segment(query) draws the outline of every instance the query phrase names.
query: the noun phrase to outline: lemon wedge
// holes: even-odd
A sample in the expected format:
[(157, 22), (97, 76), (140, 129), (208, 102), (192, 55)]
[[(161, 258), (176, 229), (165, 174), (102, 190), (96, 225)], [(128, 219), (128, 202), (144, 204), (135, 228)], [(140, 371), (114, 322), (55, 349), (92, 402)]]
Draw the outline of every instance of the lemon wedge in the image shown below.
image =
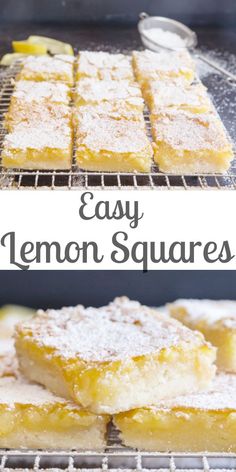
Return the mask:
[(13, 335), (14, 329), (16, 324), (26, 319), (27, 317), (30, 318), (35, 315), (35, 310), (21, 306), (15, 305), (4, 305), (0, 310), (0, 339), (11, 337)]
[(45, 45), (41, 44), (32, 44), (27, 41), (29, 40), (24, 40), (26, 41), (14, 41), (13, 40), (12, 45), (14, 52), (27, 54), (38, 55), (42, 55), (47, 53), (47, 48)]
[(74, 51), (71, 45), (67, 43), (65, 43), (55, 39), (41, 36), (29, 36), (28, 40), (27, 40), (29, 44), (36, 46), (37, 45), (44, 46), (49, 53), (53, 54), (61, 54), (74, 55)]

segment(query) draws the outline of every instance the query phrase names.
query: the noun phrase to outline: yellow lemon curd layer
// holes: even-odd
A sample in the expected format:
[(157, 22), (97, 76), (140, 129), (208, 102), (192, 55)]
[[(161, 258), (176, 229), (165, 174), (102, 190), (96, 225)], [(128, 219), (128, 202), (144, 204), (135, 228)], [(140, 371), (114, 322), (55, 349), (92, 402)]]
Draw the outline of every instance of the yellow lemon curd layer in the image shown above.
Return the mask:
[(114, 421), (121, 432), (121, 437), (125, 445), (153, 451), (164, 452), (236, 452), (235, 440), (236, 430), (236, 376), (220, 374), (213, 383), (213, 387), (206, 392), (178, 397), (169, 401), (163, 401), (159, 407), (145, 408), (138, 409), (116, 415)]
[(177, 319), (192, 329), (198, 330), (204, 334), (205, 338), (217, 347), (217, 364), (220, 369), (227, 372), (232, 372), (236, 373), (236, 302), (229, 300), (193, 300), (178, 300), (174, 303), (168, 305), (170, 315)]
[(30, 379), (40, 382), (59, 395), (70, 399), (97, 413), (112, 413), (126, 410), (139, 406), (154, 404), (161, 399), (192, 390), (199, 391), (208, 386), (215, 374), (215, 368), (213, 364), (215, 357), (215, 349), (205, 342), (201, 334), (190, 331), (173, 319), (167, 319), (155, 311), (124, 298), (116, 300), (106, 307), (98, 309), (81, 307), (67, 308), (60, 311), (52, 310), (35, 318), (35, 322), (25, 324), (18, 327), (16, 338), (16, 348), (22, 373)]

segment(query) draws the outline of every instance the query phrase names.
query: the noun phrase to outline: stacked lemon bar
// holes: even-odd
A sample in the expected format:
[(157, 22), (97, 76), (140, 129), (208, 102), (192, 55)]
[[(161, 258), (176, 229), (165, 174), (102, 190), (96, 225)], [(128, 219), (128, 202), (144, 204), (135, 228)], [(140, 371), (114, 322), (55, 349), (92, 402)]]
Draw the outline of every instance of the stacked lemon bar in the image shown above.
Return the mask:
[(79, 53), (76, 77), (75, 106), (76, 146), (76, 158), (79, 168), (95, 171), (140, 172), (149, 172), (151, 167), (152, 147), (146, 133), (143, 115), (144, 104), (140, 86), (135, 80), (130, 57), (122, 54), (111, 54), (103, 52), (89, 52), (85, 51)]
[(141, 85), (151, 113), (151, 120), (154, 143), (154, 159), (162, 172), (181, 174), (206, 173), (224, 173), (228, 169), (233, 158), (232, 145), (227, 136), (221, 120), (216, 113), (204, 87), (201, 83), (194, 83), (195, 73), (195, 65), (188, 52), (184, 51), (172, 52), (168, 54), (164, 53), (156, 53), (149, 51), (133, 52), (133, 61), (137, 79)]
[[(216, 348), (209, 343), (200, 332), (190, 328), (165, 312), (142, 305), (121, 296), (106, 306), (98, 308), (78, 306), (38, 312), (36, 316), (26, 319), (17, 326), (15, 333), (15, 345), (18, 368), (10, 375), (2, 374), (0, 381), (0, 447), (69, 448), (105, 448), (107, 425), (112, 416), (124, 444), (132, 447), (155, 451), (214, 452), (235, 452), (236, 418), (236, 376), (232, 373), (219, 372), (215, 375)], [(168, 309), (176, 316), (171, 303)], [(181, 308), (184, 302), (179, 300), (178, 304)], [(182, 320), (187, 324), (188, 315)]]
[(48, 56), (30, 57), (25, 60), (17, 77), (9, 108), (5, 118), (4, 126), (8, 132), (3, 143), (2, 161), (3, 165), (9, 168), (36, 169), (67, 169), (71, 167), (72, 157), (72, 114), (70, 105), (71, 93), (71, 88), (73, 84), (74, 57), (59, 55), (52, 58)]

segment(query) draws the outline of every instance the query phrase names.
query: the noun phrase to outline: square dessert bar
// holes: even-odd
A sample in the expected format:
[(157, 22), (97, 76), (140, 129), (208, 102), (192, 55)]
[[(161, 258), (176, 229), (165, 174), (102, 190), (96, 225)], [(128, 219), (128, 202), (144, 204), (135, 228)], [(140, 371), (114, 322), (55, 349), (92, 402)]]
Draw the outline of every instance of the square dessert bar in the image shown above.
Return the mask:
[(161, 171), (170, 173), (183, 174), (206, 173), (223, 173), (227, 171), (233, 158), (233, 154), (232, 145), (227, 136), (221, 121), (214, 113), (198, 114), (198, 115), (186, 112), (173, 110), (159, 115), (151, 115), (153, 139), (154, 137), (154, 159)]
[(21, 100), (17, 102), (12, 101), (8, 110), (5, 116), (5, 119), (3, 124), (5, 129), (9, 131), (13, 131), (16, 126), (21, 125), (36, 126), (40, 125), (41, 127), (45, 122), (45, 127), (47, 127), (47, 123), (52, 124), (53, 122), (55, 126), (63, 122), (69, 126), (72, 126), (72, 114), (71, 109), (68, 105), (60, 104), (55, 104), (51, 102), (26, 102)]
[(153, 153), (152, 147), (147, 136), (146, 131), (141, 121), (128, 121), (125, 119), (117, 119), (109, 117), (104, 117), (94, 116), (85, 113), (82, 115), (77, 114), (78, 126), (76, 137), (76, 160), (79, 167), (86, 170), (114, 172), (149, 172), (151, 168), (151, 160)]
[(142, 51), (133, 51), (133, 64), (136, 77), (139, 82), (143, 85), (151, 79), (156, 80), (180, 78), (184, 81), (191, 83), (193, 81), (195, 73), (195, 65), (189, 53), (185, 50), (169, 52), (161, 52), (157, 53), (147, 50)]
[(100, 52), (80, 51), (78, 58), (78, 64), (77, 68), (76, 75), (77, 80), (87, 77), (94, 78), (101, 80), (107, 79), (108, 80), (119, 80), (123, 79), (134, 80), (134, 75), (131, 61), (131, 57), (123, 54), (113, 54), (105, 52)]
[(142, 112), (144, 108), (144, 102), (139, 85), (134, 82), (132, 83), (126, 80), (121, 80), (117, 81), (113, 80), (98, 80), (91, 78), (80, 79), (76, 87), (75, 94), (75, 106), (88, 105), (95, 105), (104, 102), (116, 102), (118, 103), (125, 102), (127, 107), (131, 109), (135, 109)]
[(7, 168), (30, 169), (70, 169), (72, 161), (72, 130), (70, 122), (65, 118), (61, 117), (60, 121), (50, 120), (31, 124), (24, 122), (14, 127), (13, 131), (4, 138), (2, 154), (2, 165)]
[(41, 312), (29, 322), (18, 325), (15, 340), (16, 348), (21, 370), (25, 376), (44, 385), (56, 394), (70, 399), (96, 413), (115, 413), (146, 405), (157, 404), (160, 400), (189, 392), (200, 391), (208, 387), (215, 374), (215, 348), (208, 344), (200, 333), (192, 331), (177, 321), (139, 303), (123, 297), (116, 299), (107, 306), (96, 308), (79, 306)]
[(105, 445), (106, 426), (108, 422), (108, 416), (102, 416), (93, 414), (81, 408), (72, 402), (56, 396), (39, 385), (33, 384), (22, 378), (6, 377), (0, 379), (0, 448), (10, 448), (19, 449), (23, 448), (38, 449), (50, 449), (54, 450), (61, 449), (73, 449), (77, 448), (96, 449), (102, 449)]
[(11, 97), (11, 102), (14, 103), (45, 103), (49, 102), (56, 104), (62, 104), (69, 105), (70, 101), (71, 95), (70, 87), (66, 84), (62, 83), (42, 81), (40, 82), (36, 82), (28, 80), (19, 80), (16, 81), (14, 90)]
[(184, 110), (193, 113), (205, 113), (212, 110), (213, 106), (207, 94), (206, 89), (202, 84), (189, 84), (179, 80), (171, 81), (160, 81), (150, 81), (145, 94), (149, 108), (152, 114), (157, 115), (163, 111), (168, 113), (168, 109), (180, 110)]
[(167, 305), (170, 315), (177, 319), (191, 328), (202, 332), (207, 340), (217, 347), (217, 365), (222, 370), (236, 373), (236, 301), (226, 300), (208, 300), (180, 299)]
[(121, 430), (121, 437), (125, 445), (130, 447), (143, 449), (151, 451), (166, 452), (172, 451), (173, 452), (236, 452), (235, 434), (236, 428), (236, 376), (228, 374), (218, 374), (213, 382), (212, 386), (208, 391), (201, 393), (189, 394), (165, 401), (154, 407), (137, 409), (116, 415), (114, 420), (116, 425)]
[(31, 56), (24, 60), (22, 68), (17, 77), (18, 80), (43, 81), (55, 81), (64, 82), (69, 85), (73, 85), (73, 79), (74, 57), (67, 55), (56, 55), (52, 57), (44, 55), (42, 56)]

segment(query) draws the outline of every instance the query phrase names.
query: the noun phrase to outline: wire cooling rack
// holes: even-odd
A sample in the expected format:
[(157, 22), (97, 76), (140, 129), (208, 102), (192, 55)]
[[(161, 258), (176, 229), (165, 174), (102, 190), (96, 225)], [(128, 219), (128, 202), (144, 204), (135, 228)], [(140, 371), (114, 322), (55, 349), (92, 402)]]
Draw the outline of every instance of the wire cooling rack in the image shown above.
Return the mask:
[[(73, 155), (73, 162), (70, 170), (64, 171), (33, 171), (17, 169), (9, 170), (0, 165), (0, 189), (50, 189), (54, 190), (59, 189), (80, 190), (89, 189), (93, 190), (106, 189), (199, 189), (236, 189), (236, 158), (226, 174), (205, 174), (183, 175), (164, 174), (160, 172), (157, 166), (153, 165), (150, 173), (122, 173), (88, 172), (82, 170), (77, 166)], [(236, 140), (236, 109), (233, 105), (236, 100), (236, 83), (232, 75), (213, 62), (208, 60), (201, 55), (196, 55), (197, 68), (200, 76), (203, 65), (203, 81), (209, 92), (232, 140)], [(14, 85), (14, 79), (21, 65), (17, 62), (10, 66), (3, 68), (0, 72), (0, 153), (5, 133), (3, 126), (4, 115), (8, 108)], [(145, 118), (148, 133), (150, 136), (150, 122), (148, 113), (146, 111)]]
[(100, 470), (104, 471), (109, 470), (134, 470), (138, 471), (155, 470), (160, 470), (163, 472), (192, 471), (193, 469), (205, 472), (209, 472), (219, 470), (236, 470), (236, 454), (198, 454), (168, 453), (164, 454), (156, 452), (145, 452), (132, 449), (122, 446), (118, 437), (117, 431), (114, 427), (110, 427), (108, 434), (107, 445), (106, 449), (100, 452), (96, 451), (84, 451), (80, 450), (66, 451), (47, 451), (15, 450), (0, 450), (0, 472), (7, 472), (8, 469), (32, 469), (36, 471), (44, 470), (50, 468), (56, 468), (60, 470), (67, 470), (71, 472), (75, 470), (93, 471)]

